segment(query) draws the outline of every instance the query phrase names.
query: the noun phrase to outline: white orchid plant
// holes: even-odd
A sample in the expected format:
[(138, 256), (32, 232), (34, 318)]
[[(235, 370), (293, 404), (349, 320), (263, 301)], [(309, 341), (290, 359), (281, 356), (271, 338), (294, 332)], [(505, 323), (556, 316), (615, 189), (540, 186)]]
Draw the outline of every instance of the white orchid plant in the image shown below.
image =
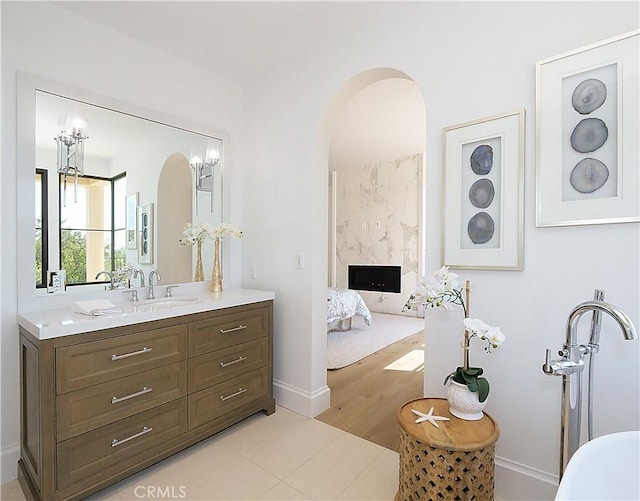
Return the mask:
[(203, 242), (208, 237), (214, 240), (221, 239), (224, 233), (228, 233), (235, 238), (242, 238), (243, 234), (242, 230), (234, 224), (222, 223), (214, 226), (206, 222), (202, 222), (195, 225), (189, 222), (185, 224), (183, 232), (183, 237), (178, 241), (180, 245), (184, 246), (189, 245), (194, 245), (199, 242)]
[(490, 353), (504, 342), (505, 337), (500, 328), (490, 326), (481, 320), (468, 318), (468, 297), (466, 303), (462, 291), (468, 291), (468, 281), (463, 288), (459, 283), (457, 274), (450, 272), (448, 267), (444, 266), (430, 275), (425, 276), (417, 285), (404, 306), (403, 311), (417, 304), (423, 304), (427, 306), (451, 310), (453, 304), (463, 307), (465, 332), (463, 347), (464, 353), (464, 363), (445, 378), (445, 384), (450, 380), (466, 385), (471, 392), (477, 392), (479, 401), (484, 402), (488, 396), (490, 389), (490, 385), (486, 378), (482, 377), (483, 371), (482, 367), (469, 367), (469, 341), (475, 337), (486, 343), (485, 352)]

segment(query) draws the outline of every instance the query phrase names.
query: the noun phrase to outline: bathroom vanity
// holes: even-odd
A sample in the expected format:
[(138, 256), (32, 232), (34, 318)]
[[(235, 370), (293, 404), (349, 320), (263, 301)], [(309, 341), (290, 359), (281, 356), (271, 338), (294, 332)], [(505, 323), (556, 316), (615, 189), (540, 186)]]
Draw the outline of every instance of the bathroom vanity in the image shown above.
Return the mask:
[(139, 305), (128, 303), (123, 313), (91, 317), (64, 309), (20, 315), (21, 455), (18, 466), (20, 482), (26, 495), (41, 500), (80, 499), (176, 453), (260, 411), (270, 414), (276, 410), (272, 387), (273, 293), (265, 291), (234, 290), (216, 294), (202, 292), (184, 301), (160, 301)]

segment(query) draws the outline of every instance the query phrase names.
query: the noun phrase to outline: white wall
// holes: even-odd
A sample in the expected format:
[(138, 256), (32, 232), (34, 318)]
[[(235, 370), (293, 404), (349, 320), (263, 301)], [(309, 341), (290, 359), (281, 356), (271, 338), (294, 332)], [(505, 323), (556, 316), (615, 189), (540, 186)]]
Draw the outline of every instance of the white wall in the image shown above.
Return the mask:
[[(2, 181), (1, 272), (2, 276), (1, 373), (1, 422), (2, 483), (15, 477), (19, 446), (18, 356), (17, 301), (17, 281), (31, 274), (30, 270), (17, 270), (16, 232), (31, 231), (16, 226), (17, 190), (32, 190), (32, 185), (18, 185), (16, 172), (16, 71), (26, 72), (134, 105), (139, 109), (155, 110), (161, 117), (176, 117), (183, 124), (202, 124), (213, 130), (223, 131), (226, 136), (239, 135), (241, 98), (240, 89), (196, 67), (188, 65), (70, 13), (50, 3), (20, 2), (2, 2)], [(228, 253), (229, 260), (225, 264), (225, 286), (231, 287), (240, 285), (240, 246)], [(235, 182), (237, 143), (230, 141), (225, 146), (226, 167), (224, 181), (229, 193)], [(241, 222), (241, 190), (235, 190), (234, 196), (225, 198), (224, 215), (228, 222)], [(60, 47), (73, 47), (74, 58), (69, 57), (70, 53)]]
[[(525, 266), (522, 272), (472, 271), (463, 274), (473, 282), (471, 313), (502, 327), (509, 339), (495, 355), (472, 354), (484, 366), (493, 386), (488, 412), (498, 420), (503, 434), (498, 443), (498, 494), (511, 499), (553, 496), (559, 445), (560, 378), (547, 378), (540, 370), (545, 348), (558, 349), (563, 340), (566, 315), (575, 304), (591, 298), (595, 287), (606, 289), (608, 299), (625, 310), (640, 325), (638, 282), (639, 224), (627, 224), (535, 229), (535, 65), (536, 61), (638, 28), (638, 3), (412, 2), (379, 7), (387, 28), (368, 32), (366, 26), (357, 26), (357, 40), (352, 44), (328, 41), (325, 54), (251, 84), (244, 97), (246, 127), (242, 153), (245, 199), (243, 214), (248, 237), (243, 246), (243, 265), (257, 265), (258, 279), (244, 282), (276, 290), (275, 371), (277, 398), (296, 410), (312, 415), (327, 404), (325, 364), (326, 342), (324, 310), (327, 263), (327, 155), (332, 122), (345, 102), (384, 71), (362, 74), (362, 80), (353, 77), (373, 68), (392, 68), (413, 78), (424, 95), (428, 131), (425, 138), (427, 191), (426, 260), (428, 270), (441, 266), (441, 128), (522, 108), (526, 108), (525, 183)], [(640, 343), (625, 342), (608, 321), (604, 323), (598, 366), (596, 404), (597, 433), (640, 428), (638, 391)], [(425, 394), (442, 395), (441, 379), (459, 363), (460, 319), (429, 310), (425, 380)], [(295, 269), (296, 253), (305, 253), (305, 269)], [(625, 393), (612, 383), (624, 380)]]
[(391, 161), (409, 156), (422, 151), (426, 132), (426, 118), (423, 98), (420, 90), (412, 80), (405, 78), (388, 78), (369, 85), (356, 95), (341, 110), (332, 129), (332, 134), (329, 149), (329, 170), (335, 171), (386, 161)]
[[(346, 102), (367, 85), (384, 77), (403, 77), (402, 72), (415, 80), (424, 98), (427, 114), (425, 144), (427, 172), (427, 270), (440, 267), (441, 131), (443, 127), (526, 107), (525, 271), (521, 272), (465, 272), (474, 285), (472, 311), (488, 322), (500, 324), (509, 337), (502, 350), (481, 360), (493, 384), (489, 411), (499, 422), (503, 433), (496, 449), (503, 467), (498, 470), (498, 493), (510, 499), (542, 492), (557, 470), (560, 381), (542, 375), (540, 368), (545, 348), (557, 349), (563, 339), (566, 314), (575, 304), (591, 297), (594, 287), (605, 288), (608, 297), (640, 324), (638, 282), (639, 224), (536, 229), (534, 225), (535, 199), (534, 62), (638, 27), (638, 3), (436, 2), (376, 3), (385, 28), (354, 27), (353, 43), (329, 38), (313, 57), (252, 84), (244, 93), (193, 66), (189, 66), (48, 4), (2, 2), (2, 196), (1, 261), (2, 291), (1, 371), (2, 390), (2, 482), (15, 477), (19, 427), (18, 417), (16, 297), (16, 190), (32, 189), (16, 183), (16, 70), (26, 71), (151, 109), (228, 131), (232, 139), (228, 146), (225, 186), (242, 187), (226, 198), (225, 219), (243, 225), (242, 260), (243, 286), (276, 290), (275, 329), (275, 375), (277, 401), (308, 415), (316, 415), (330, 403), (326, 380), (327, 171), (329, 143), (335, 118)], [(598, 434), (620, 429), (638, 429), (638, 346), (623, 342), (610, 323), (605, 323), (599, 360), (596, 412)], [(430, 310), (425, 393), (439, 394), (441, 377), (459, 362), (458, 325), (451, 316), (440, 318)], [(72, 43), (83, 65), (76, 66), (58, 46)], [(623, 397), (613, 384), (613, 374), (627, 385), (632, 397)], [(240, 274), (239, 261), (234, 261), (224, 280)], [(304, 254), (305, 268), (295, 268), (296, 254)], [(256, 265), (257, 279), (248, 279), (248, 266)], [(394, 68), (363, 73), (374, 68)]]

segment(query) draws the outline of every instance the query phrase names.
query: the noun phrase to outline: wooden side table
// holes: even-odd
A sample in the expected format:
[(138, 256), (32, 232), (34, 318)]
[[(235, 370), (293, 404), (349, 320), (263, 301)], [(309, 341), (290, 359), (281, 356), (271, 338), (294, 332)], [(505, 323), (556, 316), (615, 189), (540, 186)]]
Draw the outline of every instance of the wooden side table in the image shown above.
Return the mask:
[[(483, 500), (492, 501), (494, 497), (494, 472), (495, 444), (499, 436), (499, 427), (487, 413), (479, 421), (466, 421), (450, 415), (448, 402), (443, 398), (422, 398), (407, 402), (397, 411), (397, 419), (400, 426), (399, 467), (399, 488), (395, 501), (438, 500)], [(434, 408), (433, 415), (449, 417), (451, 421), (437, 421), (439, 428), (429, 422), (414, 423), (418, 417), (411, 410), (411, 408), (427, 414), (432, 406)]]

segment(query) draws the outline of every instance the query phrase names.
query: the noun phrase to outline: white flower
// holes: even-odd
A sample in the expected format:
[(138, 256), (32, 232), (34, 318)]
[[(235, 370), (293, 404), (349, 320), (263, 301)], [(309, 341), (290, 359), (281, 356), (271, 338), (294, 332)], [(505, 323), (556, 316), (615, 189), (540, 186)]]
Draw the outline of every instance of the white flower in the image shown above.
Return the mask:
[(183, 233), (183, 238), (179, 239), (179, 244), (183, 246), (190, 245), (194, 245), (198, 242), (203, 241), (207, 234), (205, 224), (207, 223), (200, 223), (195, 227), (190, 223), (185, 223)]
[(213, 239), (216, 240), (222, 237), (225, 232), (228, 233), (235, 238), (242, 238), (243, 234), (242, 230), (238, 227), (232, 224), (225, 223), (221, 223), (214, 227), (208, 226), (207, 231), (208, 235)]
[(459, 287), (458, 279), (458, 274), (449, 271), (449, 266), (444, 266), (434, 274), (439, 282), (441, 292), (442, 291), (451, 291)]
[(426, 302), (432, 307), (443, 308), (448, 311), (452, 309), (451, 303), (461, 305), (463, 304), (459, 283), (457, 279), (458, 275), (449, 271), (446, 265), (429, 275), (425, 275), (421, 281), (416, 286), (405, 306), (409, 310), (413, 304)]
[(464, 324), (467, 329), (473, 333), (479, 335), (481, 338), (491, 327), (480, 319), (464, 318)]
[(431, 298), (436, 297), (441, 294), (444, 290), (441, 283), (435, 276), (431, 275), (427, 275), (422, 279), (424, 280), (417, 285), (424, 291), (424, 295)]
[(223, 234), (226, 232), (237, 238), (241, 238), (243, 234), (242, 230), (238, 227), (232, 224), (224, 223), (214, 226), (207, 222), (201, 222), (195, 226), (191, 223), (185, 223), (183, 233), (183, 237), (178, 242), (183, 246), (190, 245), (194, 245), (198, 242), (202, 242), (207, 236), (215, 240), (222, 238)]
[(501, 327), (489, 327), (484, 337), (486, 337), (494, 349), (502, 344), (506, 339), (500, 328)]
[(485, 352), (491, 353), (491, 349), (496, 349), (505, 341), (505, 337), (500, 328), (501, 327), (493, 327), (478, 319), (465, 318), (464, 323), (465, 327), (471, 334), (470, 338), (473, 337), (478, 336), (481, 340), (486, 341), (487, 345), (485, 348)]

